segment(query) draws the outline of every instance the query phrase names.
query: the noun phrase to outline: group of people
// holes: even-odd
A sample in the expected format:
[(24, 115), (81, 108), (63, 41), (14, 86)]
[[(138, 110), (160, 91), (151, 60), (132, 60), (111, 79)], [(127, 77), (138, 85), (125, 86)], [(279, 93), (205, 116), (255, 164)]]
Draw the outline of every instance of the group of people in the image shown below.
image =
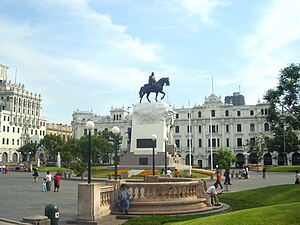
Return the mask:
[[(42, 192), (51, 191), (51, 184), (53, 180), (54, 182), (54, 192), (58, 192), (60, 187), (61, 179), (61, 172), (59, 171), (57, 171), (53, 178), (53, 175), (49, 172), (51, 171), (47, 171), (45, 178), (43, 179), (42, 188)], [(37, 183), (39, 175), (38, 168), (35, 168), (33, 174), (35, 184), (36, 183)]]
[[(162, 175), (166, 174), (167, 176), (172, 177), (172, 173), (173, 174), (170, 168), (167, 168), (166, 173), (165, 172), (164, 168), (162, 168), (161, 171), (161, 175)], [(179, 175), (179, 173), (177, 169), (175, 169), (174, 172), (174, 177), (178, 177)]]
[(3, 174), (7, 174), (8, 172), (8, 165), (2, 165), (1, 167), (0, 165), (0, 170)]

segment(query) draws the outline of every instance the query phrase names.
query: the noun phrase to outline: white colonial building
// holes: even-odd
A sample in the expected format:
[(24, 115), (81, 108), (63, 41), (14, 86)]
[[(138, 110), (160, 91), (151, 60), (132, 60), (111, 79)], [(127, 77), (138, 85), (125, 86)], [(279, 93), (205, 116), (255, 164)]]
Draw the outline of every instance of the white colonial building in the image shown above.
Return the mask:
[[(248, 153), (245, 147), (246, 140), (272, 135), (270, 131), (270, 126), (266, 120), (266, 116), (268, 112), (268, 104), (259, 102), (254, 105), (247, 105), (243, 104), (239, 105), (227, 104), (222, 103), (221, 98), (211, 94), (202, 105), (195, 105), (189, 108), (174, 108), (176, 115), (172, 132), (172, 144), (176, 144), (176, 148), (177, 154), (181, 156), (182, 164), (189, 165), (189, 160), (191, 157), (191, 164), (203, 167), (210, 167), (211, 158), (211, 154), (215, 155), (220, 148), (230, 149), (237, 158), (236, 166), (241, 166), (246, 163), (256, 163), (254, 156)], [(123, 151), (129, 151), (131, 128), (132, 124), (131, 113), (127, 108), (114, 109), (112, 108), (109, 116), (99, 116), (91, 112), (85, 112), (77, 110), (73, 114), (72, 128), (73, 132), (73, 137), (78, 138), (88, 133), (85, 125), (88, 120), (94, 121), (95, 125), (95, 132), (106, 129), (110, 130), (114, 126), (119, 126), (123, 137), (123, 143), (121, 147)], [(271, 153), (265, 152), (263, 160), (260, 163), (267, 165), (280, 165), (287, 164), (291, 165), (300, 163), (300, 153), (294, 153), (287, 154), (283, 153), (279, 154), (275, 152)]]
[(41, 95), (27, 91), (23, 85), (13, 83), (7, 79), (7, 75), (8, 67), (0, 64), (0, 142), (1, 140), (0, 149), (0, 163), (8, 163), (13, 162), (17, 163), (21, 160), (19, 152), (17, 151), (20, 147), (28, 142), (39, 142), (46, 134), (46, 119), (42, 114), (42, 108), (41, 104), (42, 100)]

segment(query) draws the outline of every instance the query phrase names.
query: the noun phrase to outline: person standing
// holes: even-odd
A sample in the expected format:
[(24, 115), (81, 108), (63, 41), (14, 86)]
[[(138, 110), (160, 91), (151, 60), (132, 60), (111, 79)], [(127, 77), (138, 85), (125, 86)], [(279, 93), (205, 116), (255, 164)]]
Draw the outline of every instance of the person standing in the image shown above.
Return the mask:
[(177, 169), (175, 169), (174, 176), (177, 177), (178, 177), (179, 173)]
[(51, 191), (51, 187), (52, 175), (49, 170), (48, 172), (47, 170), (47, 174), (45, 178), (46, 179), (46, 183), (47, 191)]
[(217, 171), (216, 180), (216, 184), (215, 182), (216, 186), (217, 189), (218, 185), (220, 185), (221, 189), (223, 189), (223, 187), (221, 183), (221, 175), (219, 171)]
[(34, 177), (34, 182), (37, 183), (38, 177), (39, 176), (38, 172), (38, 168), (35, 168), (34, 171), (33, 175)]
[(171, 177), (172, 173), (172, 172), (169, 167), (167, 170), (167, 176)]
[(54, 192), (58, 192), (60, 187), (61, 175), (60, 171), (59, 171), (55, 174), (54, 179)]
[(295, 180), (295, 184), (300, 184), (300, 172), (298, 171), (296, 171)]
[(5, 174), (9, 173), (8, 172), (8, 165), (6, 165), (5, 168)]

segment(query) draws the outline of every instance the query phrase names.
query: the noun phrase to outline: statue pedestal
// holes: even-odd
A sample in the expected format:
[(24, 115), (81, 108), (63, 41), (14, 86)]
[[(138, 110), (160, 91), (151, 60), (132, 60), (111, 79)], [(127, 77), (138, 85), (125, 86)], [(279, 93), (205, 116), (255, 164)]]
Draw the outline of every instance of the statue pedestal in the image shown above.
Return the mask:
[[(152, 133), (157, 136), (155, 148), (155, 153), (156, 165), (164, 165), (166, 147), (171, 145), (174, 146), (173, 140), (170, 140), (170, 130), (174, 120), (176, 112), (171, 108), (168, 104), (160, 102), (152, 102), (148, 103), (142, 103), (136, 104), (133, 110), (132, 117), (132, 125), (130, 151), (120, 160), (120, 165), (152, 165), (152, 159), (154, 142), (151, 138)], [(166, 137), (168, 140), (168, 146), (165, 141)]]

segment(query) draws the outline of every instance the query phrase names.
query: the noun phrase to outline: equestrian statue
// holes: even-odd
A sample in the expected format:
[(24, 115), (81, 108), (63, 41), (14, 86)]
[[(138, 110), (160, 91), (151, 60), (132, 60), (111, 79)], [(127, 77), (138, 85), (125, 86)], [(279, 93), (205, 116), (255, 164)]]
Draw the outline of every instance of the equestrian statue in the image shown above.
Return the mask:
[(140, 104), (141, 102), (143, 97), (146, 93), (146, 97), (148, 101), (148, 102), (152, 102), (149, 100), (149, 96), (151, 92), (156, 93), (156, 95), (155, 100), (157, 101), (158, 92), (164, 95), (161, 97), (161, 101), (164, 97), (165, 95), (165, 92), (163, 92), (163, 87), (164, 85), (168, 86), (170, 85), (168, 76), (160, 79), (160, 80), (156, 82), (153, 71), (149, 77), (149, 79), (148, 84), (146, 84), (140, 88), (139, 94), (140, 96)]

